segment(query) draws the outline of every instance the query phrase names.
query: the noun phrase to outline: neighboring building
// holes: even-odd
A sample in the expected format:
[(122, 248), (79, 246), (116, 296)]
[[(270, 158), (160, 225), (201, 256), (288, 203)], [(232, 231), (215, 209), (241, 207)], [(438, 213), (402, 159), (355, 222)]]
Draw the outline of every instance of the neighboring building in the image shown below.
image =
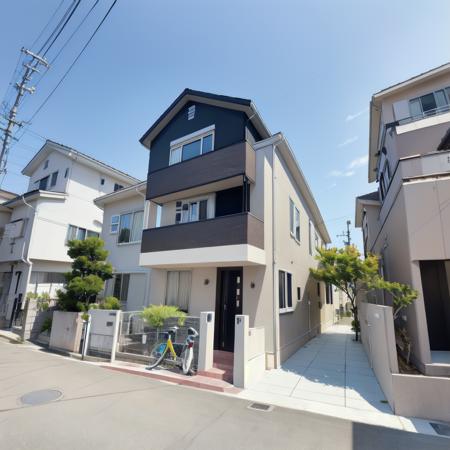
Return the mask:
[(372, 252), (381, 256), (381, 272), (388, 280), (408, 283), (419, 291), (419, 298), (407, 311), (405, 317), (412, 343), (413, 360), (419, 369), (428, 374), (450, 375), (450, 145), (450, 63), (437, 68), (374, 94), (370, 105), (369, 182), (378, 182), (378, 191), (356, 198), (356, 225), (362, 228), (365, 252)]
[(146, 186), (147, 182), (141, 182), (116, 192), (110, 193), (96, 199), (95, 204), (103, 209), (103, 224), (101, 236), (105, 243), (105, 247), (109, 252), (108, 260), (114, 267), (114, 278), (106, 282), (105, 295), (113, 295), (121, 301), (123, 310), (133, 311), (139, 310), (148, 305), (150, 282), (150, 270), (139, 266), (140, 249), (143, 223)]
[(174, 304), (194, 315), (204, 311), (215, 311), (215, 349), (233, 352), (235, 314), (249, 315), (250, 327), (265, 327), (267, 367), (276, 367), (302, 345), (334, 320), (331, 290), (311, 278), (308, 268), (316, 266), (315, 249), (331, 241), (311, 191), (287, 141), (281, 133), (271, 136), (253, 103), (249, 100), (205, 93), (186, 89), (141, 138), (141, 143), (150, 150), (146, 208), (140, 264), (151, 269), (150, 304)]
[(71, 260), (67, 254), (67, 239), (82, 239), (100, 234), (102, 223), (102, 210), (92, 202), (96, 197), (136, 183), (138, 180), (126, 174), (69, 147), (48, 140), (22, 171), (29, 179), (28, 192), (10, 199), (1, 204), (2, 212), (6, 207), (11, 211), (0, 246), (0, 272), (3, 278), (3, 295), (0, 306), (0, 312), (4, 325), (11, 324), (25, 304), (24, 300), (27, 292), (49, 292), (52, 297), (64, 282), (64, 273), (70, 270)]

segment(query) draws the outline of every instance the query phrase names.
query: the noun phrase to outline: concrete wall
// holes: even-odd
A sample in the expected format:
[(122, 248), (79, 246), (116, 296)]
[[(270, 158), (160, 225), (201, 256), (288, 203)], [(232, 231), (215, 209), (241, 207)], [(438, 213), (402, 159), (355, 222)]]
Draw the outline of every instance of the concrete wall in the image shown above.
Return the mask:
[(392, 307), (363, 303), (360, 306), (361, 335), (364, 348), (380, 385), (395, 414), (411, 417), (415, 417), (450, 422), (450, 378), (446, 378), (430, 376), (400, 374), (398, 369), (397, 354), (392, 312)]
[(81, 318), (81, 313), (61, 311), (55, 311), (53, 314), (52, 328), (51, 330), (49, 347), (58, 350), (64, 350), (72, 352), (79, 352), (80, 345), (82, 334), (83, 322)]
[(91, 322), (89, 339), (88, 344), (88, 352), (91, 354), (111, 354), (113, 346), (114, 331), (116, 326), (115, 324), (118, 317), (118, 311), (112, 310), (100, 310), (90, 310), (89, 313), (91, 317)]

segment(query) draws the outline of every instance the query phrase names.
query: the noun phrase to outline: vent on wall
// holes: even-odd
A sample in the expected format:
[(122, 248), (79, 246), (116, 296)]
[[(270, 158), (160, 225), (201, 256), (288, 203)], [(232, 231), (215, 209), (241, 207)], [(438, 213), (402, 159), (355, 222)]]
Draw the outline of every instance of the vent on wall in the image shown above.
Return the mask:
[(195, 105), (193, 105), (188, 108), (188, 120), (192, 120), (195, 116)]

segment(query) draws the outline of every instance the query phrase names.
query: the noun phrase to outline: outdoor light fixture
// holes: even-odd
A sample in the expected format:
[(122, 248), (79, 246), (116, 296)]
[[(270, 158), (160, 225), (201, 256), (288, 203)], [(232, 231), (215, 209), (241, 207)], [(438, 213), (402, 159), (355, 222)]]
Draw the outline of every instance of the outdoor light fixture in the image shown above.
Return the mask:
[(253, 282), (251, 282), (250, 286), (252, 289), (255, 288), (255, 283)]
[(204, 285), (208, 285), (209, 283), (209, 279), (205, 279), (204, 281)]

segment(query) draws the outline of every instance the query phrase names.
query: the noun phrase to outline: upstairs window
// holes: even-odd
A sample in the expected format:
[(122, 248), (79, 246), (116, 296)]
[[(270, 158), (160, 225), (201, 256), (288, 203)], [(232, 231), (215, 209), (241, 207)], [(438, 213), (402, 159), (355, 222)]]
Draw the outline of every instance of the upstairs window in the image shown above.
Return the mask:
[(206, 198), (202, 200), (188, 201), (177, 201), (176, 205), (175, 224), (191, 222), (207, 219), (207, 208), (208, 202)]
[(52, 173), (51, 177), (51, 181), (50, 186), (53, 187), (55, 186), (57, 182), (58, 172), (53, 172), (55, 173)]
[(66, 239), (66, 244), (71, 240), (84, 240), (89, 237), (99, 237), (100, 235), (99, 233), (91, 230), (88, 230), (84, 228), (72, 225), (69, 225), (67, 234)]
[(169, 165), (172, 165), (213, 151), (214, 143), (214, 126), (211, 126), (192, 134), (171, 142)]
[(47, 190), (49, 180), (49, 176), (47, 176), (41, 179), (36, 182), (37, 185), (39, 190)]
[(419, 118), (433, 115), (450, 110), (450, 87), (447, 87), (410, 100), (409, 103), (410, 114), (412, 118)]
[(131, 243), (140, 242), (142, 237), (143, 221), (143, 211), (136, 211), (134, 212), (120, 215), (118, 243)]
[(111, 218), (110, 233), (113, 234), (117, 234), (119, 229), (120, 217), (120, 215), (113, 215)]
[(44, 168), (44, 170), (48, 168), (49, 162), (49, 160), (46, 160), (44, 164), (43, 170)]
[(121, 185), (117, 183), (115, 183), (114, 186), (114, 192), (119, 191), (117, 190), (123, 189), (123, 185)]
[(300, 214), (299, 210), (295, 205), (292, 199), (289, 199), (290, 203), (290, 233), (292, 237), (294, 237), (297, 242), (300, 242)]

